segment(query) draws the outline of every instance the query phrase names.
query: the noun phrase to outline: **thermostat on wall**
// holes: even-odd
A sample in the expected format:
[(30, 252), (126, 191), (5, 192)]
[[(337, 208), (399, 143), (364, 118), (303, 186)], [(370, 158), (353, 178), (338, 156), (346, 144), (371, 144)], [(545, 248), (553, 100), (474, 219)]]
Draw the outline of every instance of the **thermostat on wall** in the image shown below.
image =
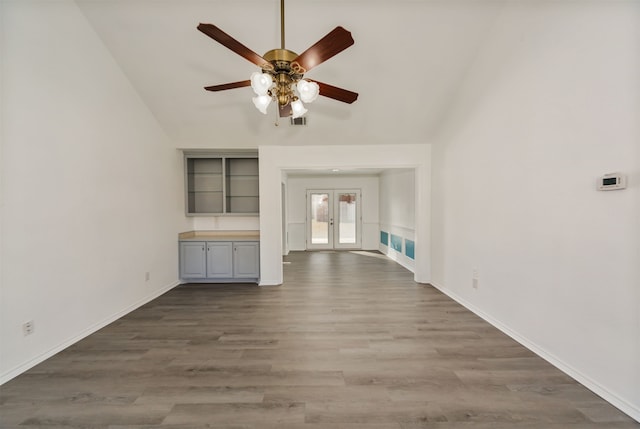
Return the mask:
[(599, 178), (598, 183), (598, 190), (617, 190), (626, 188), (626, 176), (620, 173), (609, 173)]

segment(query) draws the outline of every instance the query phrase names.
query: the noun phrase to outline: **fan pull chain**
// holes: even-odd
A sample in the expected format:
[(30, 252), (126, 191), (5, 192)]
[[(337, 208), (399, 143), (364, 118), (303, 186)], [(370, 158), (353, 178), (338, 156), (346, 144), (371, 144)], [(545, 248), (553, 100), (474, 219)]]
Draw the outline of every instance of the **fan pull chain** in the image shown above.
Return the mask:
[(279, 126), (279, 107), (280, 107), (278, 102), (276, 99), (276, 110), (275, 108), (276, 119), (274, 124), (276, 127)]

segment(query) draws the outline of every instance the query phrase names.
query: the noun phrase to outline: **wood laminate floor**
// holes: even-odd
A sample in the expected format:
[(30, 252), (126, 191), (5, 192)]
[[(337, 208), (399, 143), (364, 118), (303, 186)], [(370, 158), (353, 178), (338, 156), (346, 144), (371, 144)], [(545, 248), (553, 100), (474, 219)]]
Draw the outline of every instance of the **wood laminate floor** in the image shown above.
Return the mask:
[(558, 370), (430, 286), (414, 284), (412, 274), (385, 258), (349, 252), (300, 252), (286, 257), (284, 286), (261, 288), (254, 285), (181, 285), (0, 387), (0, 427), (5, 428), (117, 428), (338, 429), (411, 429), (598, 428), (639, 429), (640, 425)]

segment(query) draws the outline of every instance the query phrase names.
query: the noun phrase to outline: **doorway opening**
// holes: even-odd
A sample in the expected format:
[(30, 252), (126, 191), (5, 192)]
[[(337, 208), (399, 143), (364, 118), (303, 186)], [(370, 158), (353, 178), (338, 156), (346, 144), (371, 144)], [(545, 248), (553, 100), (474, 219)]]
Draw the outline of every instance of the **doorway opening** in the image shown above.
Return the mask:
[(307, 217), (306, 228), (307, 232), (306, 243), (307, 250), (348, 249), (361, 249), (361, 193), (359, 189), (338, 190), (334, 189), (322, 189), (320, 190), (307, 190)]

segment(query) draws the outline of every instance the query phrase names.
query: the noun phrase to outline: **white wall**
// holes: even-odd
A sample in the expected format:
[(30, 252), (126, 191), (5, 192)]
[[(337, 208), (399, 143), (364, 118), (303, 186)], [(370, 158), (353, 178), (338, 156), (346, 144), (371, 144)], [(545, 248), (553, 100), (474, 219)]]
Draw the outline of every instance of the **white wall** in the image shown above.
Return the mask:
[[(640, 421), (640, 5), (638, 1), (610, 1), (550, 2), (508, 2), (461, 88), (439, 142), (434, 145), (433, 244), (433, 283), (579, 380)], [(596, 192), (596, 178), (613, 170), (628, 174), (629, 189), (609, 192)], [(478, 269), (480, 287), (472, 289), (472, 270)]]
[(189, 218), (189, 230), (259, 230), (259, 216), (195, 216)]
[(337, 168), (349, 169), (358, 168), (414, 168), (416, 176), (416, 216), (422, 220), (421, 224), (416, 226), (416, 254), (415, 281), (425, 283), (430, 281), (430, 209), (431, 147), (427, 144), (398, 144), (394, 145), (340, 145), (340, 156), (336, 156), (336, 151), (329, 151), (323, 146), (263, 146), (259, 147), (260, 165), (260, 187), (261, 285), (276, 285), (282, 283), (282, 218), (281, 195), (282, 171), (290, 169)]
[(289, 250), (306, 250), (306, 220), (307, 210), (306, 195), (308, 189), (361, 189), (362, 241), (362, 249), (369, 250), (377, 249), (377, 241), (379, 227), (378, 218), (378, 176), (353, 176), (345, 175), (329, 176), (325, 175), (312, 177), (288, 176), (287, 199), (288, 212), (287, 216), (288, 226), (288, 240)]
[[(408, 257), (406, 253), (406, 239), (415, 241), (415, 203), (416, 199), (415, 188), (415, 170), (395, 170), (387, 170), (380, 175), (380, 230), (389, 233), (389, 242), (387, 246), (380, 242), (380, 233), (377, 237), (377, 248), (382, 252), (408, 269), (414, 272), (415, 260)], [(402, 237), (402, 251), (396, 251), (391, 245), (391, 234)]]
[[(182, 177), (182, 155), (172, 147), (166, 136), (74, 3), (66, 0), (1, 2), (4, 38), (2, 44), (2, 113), (3, 119), (1, 179), (2, 240), (0, 252), (1, 277), (0, 282), (1, 316), (0, 382), (4, 382), (72, 343), (177, 284), (177, 233), (187, 225), (183, 212)], [(35, 333), (23, 337), (22, 323), (34, 320)], [(145, 272), (150, 272), (150, 281), (145, 281)]]

